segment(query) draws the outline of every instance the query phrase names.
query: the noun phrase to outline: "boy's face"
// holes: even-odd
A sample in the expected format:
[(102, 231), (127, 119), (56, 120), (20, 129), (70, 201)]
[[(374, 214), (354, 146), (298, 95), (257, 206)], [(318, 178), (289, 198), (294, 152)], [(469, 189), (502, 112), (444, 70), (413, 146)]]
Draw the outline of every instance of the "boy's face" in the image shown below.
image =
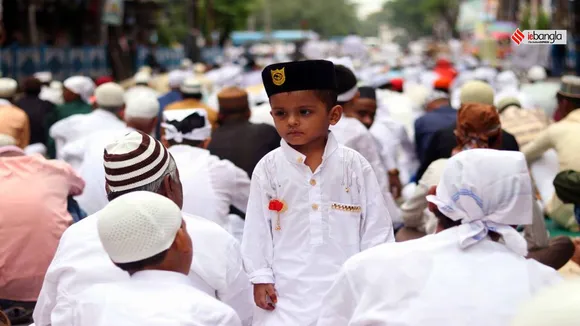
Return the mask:
[(367, 98), (359, 98), (355, 103), (354, 109), (352, 113), (352, 117), (356, 118), (364, 124), (367, 128), (371, 127), (374, 121), (376, 113), (377, 108), (377, 104), (375, 100)]
[(335, 106), (329, 111), (323, 102), (311, 91), (293, 91), (295, 92), (280, 93), (270, 97), (271, 113), (277, 130), (280, 136), (290, 145), (298, 146), (308, 144), (322, 137), (326, 137), (330, 125), (336, 124), (339, 120), (342, 114), (342, 106)]

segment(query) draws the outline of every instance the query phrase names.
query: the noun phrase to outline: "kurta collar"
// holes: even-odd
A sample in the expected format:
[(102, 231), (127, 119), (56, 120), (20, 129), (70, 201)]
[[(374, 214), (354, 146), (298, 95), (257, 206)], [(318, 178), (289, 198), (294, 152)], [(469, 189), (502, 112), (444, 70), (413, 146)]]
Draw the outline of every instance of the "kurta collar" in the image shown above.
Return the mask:
[[(303, 165), (307, 157), (293, 148), (286, 142), (282, 138), (281, 143), (281, 148), (287, 160), (292, 163), (300, 165)], [(338, 147), (338, 143), (331, 131), (329, 131), (327, 140), (324, 152), (322, 157), (323, 161), (330, 157)]]
[(134, 273), (131, 277), (132, 280), (141, 281), (153, 281), (157, 283), (167, 283), (189, 285), (193, 285), (188, 277), (189, 276), (179, 273), (170, 271), (156, 270), (145, 270)]

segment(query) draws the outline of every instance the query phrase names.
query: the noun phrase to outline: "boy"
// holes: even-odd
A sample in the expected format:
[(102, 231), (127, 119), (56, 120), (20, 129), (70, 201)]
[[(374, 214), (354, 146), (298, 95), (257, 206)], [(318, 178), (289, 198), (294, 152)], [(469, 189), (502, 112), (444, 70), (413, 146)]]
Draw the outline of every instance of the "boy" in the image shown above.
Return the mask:
[(79, 294), (73, 306), (74, 322), (53, 320), (52, 325), (102, 326), (109, 325), (161, 325), (240, 326), (241, 322), (233, 309), (195, 288), (188, 274), (192, 265), (193, 246), (179, 207), (169, 198), (147, 191), (136, 191), (121, 196), (112, 201), (97, 214), (97, 225), (98, 235), (105, 251), (116, 266), (130, 275), (130, 279), (113, 283), (97, 283)]
[(259, 309), (254, 310), (254, 325), (297, 325), (306, 326), (316, 324), (323, 297), (344, 261), (358, 252), (394, 239), (391, 220), (377, 179), (369, 163), (357, 152), (338, 144), (329, 127), (337, 123), (342, 114), (342, 107), (337, 104), (337, 87), (334, 66), (330, 61), (317, 60), (274, 64), (265, 68), (262, 77), (270, 102), (272, 115), (278, 132), (282, 138), (281, 147), (267, 154), (258, 164), (253, 173), (242, 246), (244, 265), (254, 286), (254, 300)]

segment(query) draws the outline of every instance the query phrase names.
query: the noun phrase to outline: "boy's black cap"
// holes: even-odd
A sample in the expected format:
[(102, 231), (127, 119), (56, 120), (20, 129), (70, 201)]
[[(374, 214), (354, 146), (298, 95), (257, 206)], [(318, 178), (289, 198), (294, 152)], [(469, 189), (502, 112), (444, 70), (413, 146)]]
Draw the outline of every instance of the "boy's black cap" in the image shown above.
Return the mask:
[(262, 72), (262, 79), (268, 97), (279, 93), (306, 90), (337, 90), (337, 83), (334, 65), (332, 62), (324, 60), (309, 60), (303, 61), (278, 63), (267, 66)]

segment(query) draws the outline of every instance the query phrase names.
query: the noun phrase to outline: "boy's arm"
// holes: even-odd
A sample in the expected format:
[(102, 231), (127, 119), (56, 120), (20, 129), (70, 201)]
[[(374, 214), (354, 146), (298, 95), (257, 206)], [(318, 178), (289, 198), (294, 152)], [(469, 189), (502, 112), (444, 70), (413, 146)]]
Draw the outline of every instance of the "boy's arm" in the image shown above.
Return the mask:
[(274, 275), (271, 267), (273, 255), (273, 243), (270, 214), (268, 207), (270, 198), (264, 188), (267, 187), (265, 178), (260, 175), (260, 163), (254, 172), (251, 181), (250, 191), (242, 242), (241, 249), (244, 267), (252, 284), (274, 284)]
[(363, 158), (361, 161), (362, 165), (361, 169), (363, 178), (362, 183), (363, 186), (361, 190), (362, 218), (360, 229), (360, 251), (364, 250), (386, 242), (395, 242), (392, 220), (385, 199), (380, 190), (380, 187), (372, 167)]

